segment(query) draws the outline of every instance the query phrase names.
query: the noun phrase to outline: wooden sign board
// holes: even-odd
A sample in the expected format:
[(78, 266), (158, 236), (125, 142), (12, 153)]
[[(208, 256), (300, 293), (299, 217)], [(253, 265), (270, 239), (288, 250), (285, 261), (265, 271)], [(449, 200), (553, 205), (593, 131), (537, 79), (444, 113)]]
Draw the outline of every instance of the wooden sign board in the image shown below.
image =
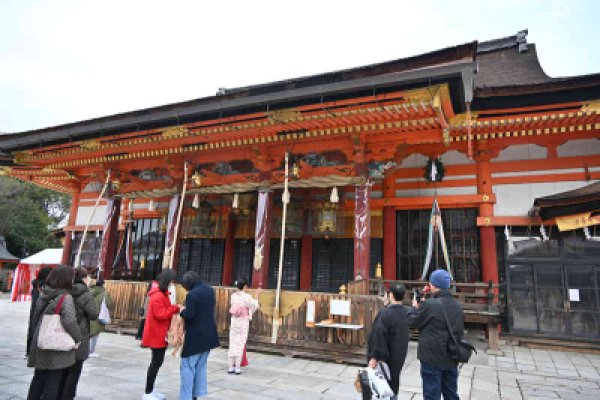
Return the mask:
[(330, 315), (332, 315), (347, 316), (347, 317), (351, 316), (351, 301), (349, 300), (336, 300), (332, 299), (330, 302)]
[(306, 311), (306, 326), (309, 327), (314, 327), (315, 325), (315, 301), (313, 300), (307, 300), (306, 302), (307, 306)]

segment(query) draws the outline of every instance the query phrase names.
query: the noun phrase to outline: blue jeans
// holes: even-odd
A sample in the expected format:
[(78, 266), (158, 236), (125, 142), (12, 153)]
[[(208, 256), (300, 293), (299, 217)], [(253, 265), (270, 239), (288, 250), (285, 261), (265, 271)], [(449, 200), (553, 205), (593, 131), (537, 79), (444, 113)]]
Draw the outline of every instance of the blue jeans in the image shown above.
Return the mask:
[(423, 400), (440, 400), (442, 393), (444, 400), (459, 400), (457, 393), (457, 387), (458, 371), (457, 367), (446, 369), (439, 368), (421, 361), (421, 372), (423, 391)]
[(207, 362), (209, 351), (183, 358), (181, 358), (180, 369), (180, 400), (192, 400), (193, 397), (202, 397), (207, 395)]

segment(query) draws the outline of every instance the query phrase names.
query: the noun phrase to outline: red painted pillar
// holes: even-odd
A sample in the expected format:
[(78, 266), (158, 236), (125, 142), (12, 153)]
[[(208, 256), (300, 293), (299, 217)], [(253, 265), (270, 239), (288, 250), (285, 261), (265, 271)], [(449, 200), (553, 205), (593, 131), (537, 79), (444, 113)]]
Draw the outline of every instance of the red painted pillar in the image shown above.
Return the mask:
[[(397, 279), (397, 261), (396, 257), (397, 247), (397, 242), (396, 211), (395, 206), (387, 205), (383, 207), (383, 278), (386, 280), (393, 280)], [(395, 198), (395, 177), (393, 171), (388, 171), (383, 182), (383, 191), (384, 201)]]
[(103, 230), (101, 248), (98, 263), (98, 267), (104, 279), (110, 279), (112, 271), (112, 267), (114, 260), (116, 243), (118, 239), (118, 226), (121, 207), (121, 197), (114, 197), (107, 200), (107, 204), (105, 220)]
[[(72, 202), (69, 215), (69, 219), (68, 224), (69, 228), (73, 229), (75, 225), (79, 202), (80, 192), (75, 192), (72, 196), (71, 202)], [(65, 240), (63, 248), (63, 252), (61, 262), (62, 264), (66, 265), (70, 263), (70, 257), (72, 250), (72, 232), (68, 231), (65, 234)]]
[(234, 262), (235, 250), (235, 236), (236, 221), (234, 212), (229, 212), (227, 226), (227, 230), (226, 235), (225, 244), (222, 280), (222, 285), (227, 286), (231, 286), (233, 282), (238, 277), (233, 277)]
[(370, 199), (371, 183), (361, 185), (355, 185), (355, 192), (354, 241), (354, 270), (355, 280), (359, 275), (364, 280), (369, 280), (369, 268), (371, 231), (370, 210)]
[[(482, 273), (482, 280), (485, 282), (491, 281), (497, 284), (498, 280), (498, 265), (496, 247), (495, 230), (493, 226), (482, 226), (480, 229), (480, 250)], [(485, 196), (489, 199), (493, 193), (491, 172), (490, 165), (490, 158), (485, 149), (485, 143), (480, 144), (479, 155), (476, 160), (477, 162), (477, 186), (478, 194)], [(480, 217), (493, 217), (493, 204), (488, 201), (484, 201), (479, 207), (479, 213)]]
[(307, 234), (302, 236), (301, 247), (301, 259), (300, 282), (300, 291), (310, 291), (312, 284), (312, 249), (313, 235)]
[(255, 244), (255, 255), (253, 265), (252, 287), (255, 288), (261, 287), (266, 288), (268, 284), (268, 275), (270, 248), (270, 244), (271, 228), (273, 215), (273, 192), (266, 190), (262, 190), (258, 192), (258, 197), (256, 217)]

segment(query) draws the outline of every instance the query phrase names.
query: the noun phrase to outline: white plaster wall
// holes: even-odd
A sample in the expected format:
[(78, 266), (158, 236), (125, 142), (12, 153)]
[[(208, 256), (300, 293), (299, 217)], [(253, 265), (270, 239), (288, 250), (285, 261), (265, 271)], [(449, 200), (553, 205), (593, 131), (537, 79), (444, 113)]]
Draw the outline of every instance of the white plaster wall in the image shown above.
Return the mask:
[(440, 159), (444, 165), (456, 165), (469, 164), (473, 164), (476, 162), (470, 159), (463, 153), (456, 150), (451, 150), (441, 155)]
[(428, 157), (427, 157), (422, 154), (418, 153), (414, 153), (409, 156), (403, 159), (402, 164), (401, 162), (400, 168), (411, 168), (424, 167), (428, 161)]
[[(135, 203), (134, 201), (134, 210), (147, 210), (148, 208), (148, 202), (144, 203)], [(167, 202), (155, 202), (156, 207), (157, 211), (159, 209), (168, 209), (169, 203)]]
[(543, 159), (547, 158), (547, 150), (545, 147), (533, 144), (523, 144), (519, 145), (513, 145), (508, 147), (500, 152), (498, 157), (497, 157), (492, 161), (511, 161), (520, 160)]
[[(471, 186), (467, 187), (462, 187), (440, 188), (437, 189), (437, 196), (456, 195), (462, 195), (469, 194), (467, 195), (477, 194), (477, 190), (476, 186)], [(396, 190), (396, 197), (413, 197), (430, 196), (434, 196), (435, 192), (434, 188), (428, 189), (418, 189)]]
[[(93, 206), (83, 206), (79, 205), (75, 223), (76, 226), (84, 226), (86, 225), (94, 207)], [(96, 210), (92, 219), (90, 225), (103, 225), (105, 218), (107, 205), (99, 205)]]
[(594, 182), (576, 181), (569, 181), (565, 182), (536, 183), (528, 184), (517, 184), (493, 185), (493, 191), (496, 196), (496, 203), (494, 207), (494, 216), (527, 216), (529, 211), (532, 207), (536, 197), (542, 197), (566, 191), (580, 188)]
[(558, 157), (571, 157), (575, 156), (596, 155), (600, 155), (600, 139), (588, 139), (572, 140), (557, 147), (557, 151)]

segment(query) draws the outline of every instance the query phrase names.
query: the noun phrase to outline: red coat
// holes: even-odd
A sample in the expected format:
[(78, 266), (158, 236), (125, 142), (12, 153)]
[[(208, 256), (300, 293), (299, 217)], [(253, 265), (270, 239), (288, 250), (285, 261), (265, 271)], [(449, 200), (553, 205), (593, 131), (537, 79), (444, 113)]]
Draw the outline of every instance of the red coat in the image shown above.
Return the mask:
[(142, 345), (151, 348), (158, 349), (167, 347), (167, 343), (166, 339), (168, 331), (170, 327), (172, 316), (179, 312), (179, 308), (171, 304), (168, 294), (160, 291), (157, 287), (153, 287), (148, 294), (149, 300), (142, 340)]

